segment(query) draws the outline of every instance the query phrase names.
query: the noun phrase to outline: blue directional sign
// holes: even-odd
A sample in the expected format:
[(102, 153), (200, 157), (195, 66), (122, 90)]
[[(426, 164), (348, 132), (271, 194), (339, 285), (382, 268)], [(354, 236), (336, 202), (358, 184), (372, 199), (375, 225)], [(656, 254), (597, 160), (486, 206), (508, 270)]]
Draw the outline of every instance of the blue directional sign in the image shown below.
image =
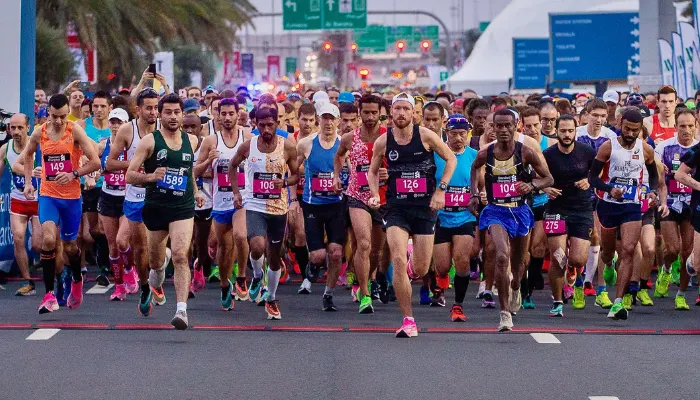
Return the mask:
[(513, 89), (536, 89), (545, 88), (547, 83), (547, 78), (550, 72), (549, 61), (549, 38), (513, 38)]
[(616, 80), (626, 80), (629, 75), (639, 74), (639, 17), (637, 12), (624, 12), (612, 13), (549, 14), (550, 42), (550, 64), (552, 81), (556, 82)]

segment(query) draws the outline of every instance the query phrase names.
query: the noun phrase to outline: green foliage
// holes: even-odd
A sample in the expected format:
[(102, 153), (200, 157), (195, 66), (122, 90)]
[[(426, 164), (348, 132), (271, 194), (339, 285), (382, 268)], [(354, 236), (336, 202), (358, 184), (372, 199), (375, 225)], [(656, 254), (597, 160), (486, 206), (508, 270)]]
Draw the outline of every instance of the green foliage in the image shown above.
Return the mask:
[(176, 84), (176, 88), (183, 88), (190, 85), (190, 72), (195, 71), (200, 71), (202, 75), (202, 87), (212, 83), (215, 75), (215, 70), (213, 53), (203, 50), (201, 46), (195, 45), (183, 45), (174, 48), (175, 80)]
[(61, 84), (67, 81), (74, 73), (74, 59), (69, 49), (66, 44), (64, 31), (52, 27), (43, 19), (37, 17), (36, 42), (36, 87), (45, 89), (48, 93), (56, 92)]

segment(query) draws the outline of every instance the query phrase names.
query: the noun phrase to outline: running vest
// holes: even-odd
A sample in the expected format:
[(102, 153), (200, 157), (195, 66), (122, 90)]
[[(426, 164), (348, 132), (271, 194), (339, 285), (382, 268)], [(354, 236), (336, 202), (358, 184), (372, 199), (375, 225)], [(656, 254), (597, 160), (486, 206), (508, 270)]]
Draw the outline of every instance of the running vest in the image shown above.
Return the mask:
[(637, 138), (633, 148), (628, 150), (621, 145), (618, 140), (611, 140), (611, 152), (609, 161), (607, 167), (607, 172), (606, 183), (616, 188), (624, 189), (623, 197), (619, 199), (612, 198), (609, 193), (604, 193), (603, 200), (613, 203), (624, 204), (640, 204), (640, 189), (645, 163), (643, 149), (643, 141)]
[[(229, 164), (231, 160), (235, 155), (239, 147), (244, 141), (244, 136), (243, 131), (240, 127), (238, 130), (238, 137), (233, 147), (229, 147), (224, 143), (222, 132), (216, 133), (216, 137), (217, 143), (216, 147), (219, 157), (212, 162), (213, 180), (213, 211), (228, 211), (234, 208), (232, 188), (229, 176)], [(239, 189), (244, 196), (246, 183), (245, 174), (245, 161), (239, 165), (237, 177)]]
[[(196, 211), (212, 209), (212, 178), (196, 177), (196, 183), (198, 190), (203, 194), (204, 200), (202, 207), (195, 206)], [(197, 160), (199, 159), (203, 138), (199, 136), (198, 141), (198, 145), (196, 150), (194, 153), (194, 159)]]
[[(370, 189), (367, 177), (373, 155), (373, 148), (374, 142), (362, 142), (359, 127), (354, 133), (351, 148), (348, 156), (350, 163), (350, 176), (347, 194), (348, 195), (366, 204), (371, 196)], [(386, 182), (380, 180), (379, 185), (380, 204), (386, 204), (386, 193), (387, 189)], [(386, 129), (381, 127), (379, 132), (380, 136), (386, 133)], [(386, 158), (382, 162), (382, 167), (386, 168)]]
[[(299, 174), (299, 179), (296, 186), (296, 191), (297, 197), (299, 196), (303, 196), (304, 187), (305, 181), (305, 174)], [(296, 143), (298, 143), (300, 139), (298, 137), (300, 132), (298, 129), (293, 135)], [(301, 164), (299, 167), (299, 171), (300, 173), (303, 167)]]
[[(145, 187), (140, 185), (126, 184), (125, 201), (136, 202), (143, 202), (145, 198)], [(138, 127), (137, 120), (131, 120), (132, 128), (132, 140), (127, 152), (127, 159), (131, 160), (134, 156), (137, 147), (141, 140), (140, 133)], [(156, 130), (160, 129), (160, 121), (159, 118), (156, 122)], [(143, 174), (143, 167), (138, 170)]]
[(211, 119), (207, 121), (207, 126), (209, 131), (209, 135), (214, 135), (217, 133), (215, 129), (214, 123), (212, 119)]
[[(111, 136), (106, 141), (104, 150), (101, 156), (101, 164), (103, 172), (104, 181), (102, 187), (102, 192), (115, 196), (124, 197), (126, 190), (126, 170), (110, 171), (106, 170), (106, 162), (111, 150)], [(122, 151), (118, 157), (118, 161), (125, 161), (127, 158), (127, 151)]]
[[(673, 137), (662, 142), (655, 148), (655, 152), (666, 168), (665, 181), (667, 187), (668, 193), (667, 203), (670, 208), (680, 213), (683, 211), (683, 205), (689, 206), (692, 192), (692, 188), (684, 185), (674, 179), (675, 172), (679, 169), (681, 162), (681, 158), (690, 148), (698, 143), (694, 138), (689, 146), (683, 146), (678, 142), (677, 137)], [(648, 174), (645, 175), (648, 181)]]
[(94, 142), (99, 143), (103, 139), (108, 138), (112, 135), (109, 127), (101, 129), (95, 127), (93, 121), (93, 117), (89, 117), (85, 119), (85, 131), (89, 138), (93, 140)]
[[(10, 139), (7, 145), (7, 150), (5, 160), (6, 167), (9, 168), (12, 177), (10, 198), (24, 201), (28, 201), (24, 195), (23, 192), (25, 185), (25, 176), (17, 174), (12, 171), (12, 167), (18, 159), (20, 154), (15, 150), (14, 143), (14, 139)], [(32, 180), (32, 186), (36, 189), (40, 188), (38, 179), (33, 177)], [(37, 201), (36, 197), (33, 201)]]
[(399, 145), (393, 135), (393, 130), (388, 133), (385, 153), (389, 178), (386, 198), (387, 204), (399, 206), (429, 207), (432, 195), (435, 190), (435, 174), (436, 168), (432, 150), (426, 150), (421, 139), (419, 125), (413, 125), (413, 132), (411, 140), (407, 145)]
[[(542, 191), (538, 191), (535, 193), (533, 193), (533, 208), (543, 206), (548, 203), (548, 195)], [(540, 148), (542, 151), (546, 150), (549, 146), (549, 138), (541, 134), (541, 139), (539, 143)], [(534, 170), (533, 172), (533, 178), (534, 176)]]
[[(461, 154), (455, 154), (457, 161), (455, 170), (449, 182), (445, 195), (445, 205), (444, 209), (438, 211), (438, 217), (440, 221), (440, 226), (447, 228), (455, 228), (469, 222), (476, 222), (475, 218), (468, 210), (468, 206), (470, 199), (470, 181), (471, 167), (477, 155), (477, 151), (470, 147), (466, 147)], [(436, 166), (436, 180), (441, 180), (446, 163), (439, 155), (434, 154), (434, 158)]]
[(47, 122), (42, 125), (40, 133), (40, 147), (42, 154), (42, 184), (40, 188), (40, 195), (60, 199), (79, 199), (81, 196), (80, 179), (73, 179), (63, 186), (56, 183), (56, 175), (60, 172), (66, 172), (71, 173), (80, 167), (80, 160), (83, 153), (81, 149), (75, 145), (72, 132), (75, 122), (67, 122), (64, 129), (63, 133), (58, 141), (54, 141), (49, 138), (47, 131)]
[(164, 177), (156, 182), (147, 184), (145, 202), (144, 206), (157, 207), (169, 209), (180, 208), (194, 208), (194, 186), (192, 170), (194, 154), (188, 134), (183, 131), (179, 131), (182, 143), (180, 149), (176, 150), (169, 148), (161, 132), (157, 130), (152, 133), (154, 138), (154, 148), (152, 153), (144, 162), (144, 169), (147, 174), (153, 173), (158, 167), (166, 167), (166, 172)]
[(258, 135), (251, 140), (249, 156), (246, 161), (245, 176), (244, 206), (246, 210), (275, 215), (286, 215), (288, 208), (288, 190), (274, 187), (273, 179), (282, 179), (288, 172), (287, 165), (284, 154), (284, 148), (285, 138), (277, 135), (275, 149), (270, 153), (264, 153), (259, 150), (258, 143), (262, 138)]
[(657, 113), (652, 116), (652, 131), (650, 132), (650, 136), (655, 143), (657, 139), (666, 140), (673, 138), (676, 133), (675, 127), (662, 127), (660, 123), (659, 116)]
[(304, 160), (305, 180), (303, 195), (303, 201), (308, 204), (329, 204), (336, 203), (342, 200), (342, 194), (335, 193), (333, 185), (334, 175), (334, 158), (340, 143), (340, 137), (336, 137), (332, 147), (326, 150), (320, 143), (320, 135), (317, 134), (313, 139), (309, 156)]
[(495, 158), (494, 148), (495, 144), (490, 144), (487, 149), (487, 158), (485, 168), (485, 188), (487, 195), (488, 203), (508, 207), (515, 207), (522, 206), (525, 202), (526, 196), (519, 194), (516, 189), (516, 182), (531, 182), (531, 175), (526, 169), (523, 163), (522, 156), (524, 143), (516, 140), (514, 151), (508, 159), (504, 160), (499, 160)]

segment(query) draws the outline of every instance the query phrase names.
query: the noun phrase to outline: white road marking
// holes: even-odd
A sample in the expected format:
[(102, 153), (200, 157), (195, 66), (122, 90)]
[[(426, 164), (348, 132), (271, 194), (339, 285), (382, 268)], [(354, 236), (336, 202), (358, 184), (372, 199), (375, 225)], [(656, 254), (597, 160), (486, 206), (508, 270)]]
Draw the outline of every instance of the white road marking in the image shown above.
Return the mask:
[(106, 287), (97, 284), (94, 286), (85, 293), (90, 294), (103, 294), (107, 293), (110, 289), (114, 287), (114, 284), (110, 284), (110, 285)]
[(589, 396), (589, 400), (619, 400), (619, 398), (618, 397), (610, 396)]
[(560, 344), (560, 342), (553, 334), (549, 333), (530, 333), (531, 337), (536, 341), (541, 344)]
[(60, 329), (37, 329), (30, 335), (25, 339), (27, 340), (48, 340), (60, 331)]

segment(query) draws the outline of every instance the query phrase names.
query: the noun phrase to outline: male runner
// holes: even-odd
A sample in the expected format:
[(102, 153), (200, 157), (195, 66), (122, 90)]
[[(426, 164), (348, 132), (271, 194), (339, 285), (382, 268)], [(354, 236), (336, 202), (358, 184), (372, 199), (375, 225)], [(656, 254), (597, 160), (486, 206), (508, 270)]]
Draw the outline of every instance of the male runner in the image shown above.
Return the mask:
[[(433, 248), (436, 217), (436, 211), (444, 207), (447, 184), (451, 178), (456, 165), (455, 155), (443, 141), (432, 131), (412, 123), (414, 103), (413, 97), (405, 93), (399, 93), (393, 97), (391, 109), (393, 124), (392, 132), (386, 135), (382, 135), (375, 141), (372, 160), (368, 175), (371, 196), (367, 205), (378, 209), (381, 200), (379, 192), (379, 169), (386, 157), (388, 175), (387, 212), (383, 220), (393, 265), (393, 282), (400, 308), (404, 318), (402, 326), (396, 332), (396, 337), (416, 337), (418, 333), (411, 306), (411, 286), (407, 271), (407, 248), (409, 236), (413, 242), (412, 268), (417, 275), (422, 276), (428, 272)], [(436, 186), (434, 152), (444, 159), (446, 163), (441, 182)]]
[(69, 96), (69, 113), (66, 119), (71, 122), (76, 122), (82, 120), (82, 104), (85, 99), (83, 92), (77, 89), (77, 85), (78, 81), (73, 81), (66, 89), (66, 95)]
[[(551, 186), (553, 179), (543, 159), (535, 149), (515, 139), (517, 119), (515, 114), (512, 110), (504, 108), (494, 113), (494, 123), (497, 141), (481, 149), (472, 165), (471, 174), (471, 193), (478, 193), (478, 176), (481, 167), (485, 167), (484, 184), (489, 204), (479, 214), (479, 228), (483, 231), (488, 230), (495, 250), (494, 261), (500, 306), (500, 318), (499, 331), (510, 331), (513, 326), (511, 313), (519, 310), (521, 306), (520, 283), (524, 269), (524, 258), (526, 254), (530, 231), (534, 224), (534, 216), (531, 209), (525, 202), (527, 194)], [(469, 208), (474, 215), (478, 214), (479, 197), (475, 195), (470, 198)], [(529, 168), (533, 167), (538, 177), (533, 180)], [(510, 261), (512, 277), (509, 283), (508, 266)]]
[(583, 277), (593, 225), (593, 207), (588, 179), (588, 174), (596, 154), (591, 146), (576, 140), (576, 122), (573, 116), (565, 114), (556, 120), (558, 139), (557, 144), (542, 151), (554, 180), (552, 186), (543, 190), (550, 198), (544, 217), (543, 227), (546, 234), (551, 260), (549, 271), (550, 284), (554, 301), (550, 310), (550, 317), (563, 317), (563, 296), (564, 276), (566, 271), (567, 285), (574, 284), (573, 309), (583, 309), (585, 305), (585, 297), (583, 291)]
[(559, 113), (553, 103), (549, 101), (541, 101), (538, 109), (540, 114), (540, 118), (542, 126), (542, 135), (546, 137), (556, 139), (557, 135), (555, 124), (556, 120), (559, 116)]
[[(198, 144), (198, 138), (187, 134), (181, 130), (183, 106), (182, 101), (177, 94), (170, 94), (161, 98), (158, 103), (158, 110), (162, 123), (161, 129), (145, 136), (140, 141), (127, 171), (127, 183), (147, 186), (142, 213), (144, 223), (147, 229), (149, 265), (151, 269), (149, 279), (150, 287), (161, 288), (165, 277), (165, 268), (169, 260), (166, 254), (166, 245), (169, 237), (175, 273), (175, 291), (177, 302), (177, 309), (171, 323), (178, 331), (188, 328), (187, 301), (189, 292), (190, 278), (188, 255), (192, 239), (195, 201), (201, 207), (204, 201), (202, 194), (198, 192), (193, 180), (192, 167), (194, 160), (194, 150)], [(143, 165), (144, 173), (139, 172)]]
[[(646, 198), (653, 202), (657, 200), (658, 173), (654, 158), (654, 152), (651, 147), (638, 138), (643, 122), (643, 118), (639, 110), (633, 109), (625, 112), (622, 116), (622, 131), (620, 137), (603, 143), (600, 147), (589, 174), (589, 181), (594, 188), (604, 193), (597, 206), (597, 211), (601, 226), (601, 261), (607, 268), (611, 265), (617, 237), (617, 230), (620, 229), (622, 246), (621, 250), (615, 302), (610, 309), (608, 317), (614, 319), (627, 319), (628, 311), (623, 307), (622, 299), (628, 287), (632, 273), (634, 250), (640, 238), (642, 219), (640, 187), (645, 164), (649, 175), (649, 190), (646, 194)], [(610, 163), (607, 167), (607, 176), (604, 181), (600, 176), (605, 163)]]
[[(42, 225), (42, 247), (40, 264), (43, 270), (46, 293), (39, 308), (39, 314), (55, 311), (59, 308), (54, 291), (54, 284), (57, 232), (60, 228), (63, 251), (68, 258), (70, 268), (72, 272), (71, 293), (66, 301), (69, 308), (78, 308), (83, 300), (83, 280), (80, 271), (80, 251), (76, 244), (80, 222), (81, 199), (79, 178), (97, 170), (100, 166), (95, 147), (80, 126), (67, 120), (68, 110), (68, 97), (58, 93), (49, 100), (49, 119), (45, 124), (35, 128), (23, 153), (25, 166), (34, 165), (35, 152), (40, 145), (42, 156), (42, 180), (39, 199), (39, 218)], [(27, 200), (35, 200), (35, 189), (32, 184), (33, 168), (24, 168), (25, 180), (24, 195)], [(78, 168), (82, 154), (86, 155), (87, 161)]]
[(445, 112), (443, 107), (440, 103), (433, 101), (425, 103), (423, 110), (423, 124), (422, 126), (438, 135), (440, 137), (445, 141), (446, 137), (444, 135), (443, 130), (443, 126), (444, 116)]
[[(234, 198), (234, 206), (239, 209), (245, 207), (246, 213), (246, 228), (250, 250), (250, 259), (254, 274), (249, 291), (251, 298), (258, 298), (259, 302), (264, 301), (268, 319), (281, 319), (281, 314), (276, 297), (276, 292), (281, 274), (281, 252), (286, 226), (288, 206), (288, 196), (287, 187), (291, 187), (294, 193), (297, 177), (297, 162), (296, 149), (293, 141), (277, 135), (278, 125), (277, 107), (262, 107), (255, 112), (259, 134), (240, 145), (229, 165), (229, 171), (237, 171), (241, 163), (245, 161), (245, 201), (243, 200), (237, 179), (230, 179)], [(264, 256), (269, 266), (267, 273), (267, 292), (257, 289), (261, 286)]]
[(488, 102), (481, 99), (474, 99), (468, 102), (467, 115), (473, 127), (471, 133), (471, 137), (469, 143), (469, 147), (478, 151), (480, 140), (486, 129), (486, 123), (488, 115), (490, 114)]
[(644, 119), (644, 125), (647, 129), (652, 140), (657, 144), (664, 140), (673, 138), (676, 132), (675, 121), (676, 116), (674, 114), (677, 102), (677, 92), (672, 86), (667, 85), (660, 88), (657, 92), (657, 100), (658, 112)]

